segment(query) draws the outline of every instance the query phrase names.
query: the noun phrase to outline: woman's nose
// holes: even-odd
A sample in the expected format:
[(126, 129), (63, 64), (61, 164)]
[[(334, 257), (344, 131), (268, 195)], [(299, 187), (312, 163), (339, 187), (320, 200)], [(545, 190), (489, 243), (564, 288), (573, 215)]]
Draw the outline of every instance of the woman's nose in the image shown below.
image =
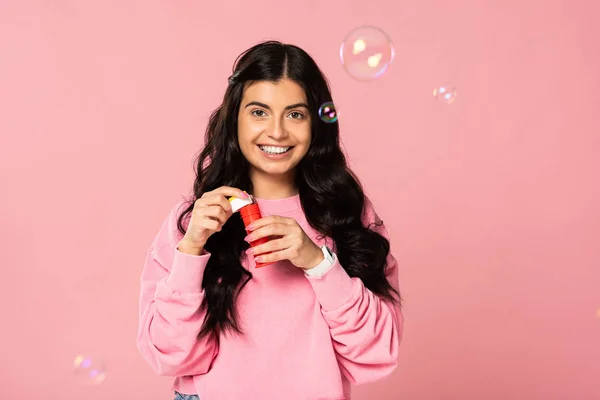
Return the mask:
[(274, 121), (273, 125), (270, 131), (269, 136), (270, 136), (277, 139), (285, 138), (287, 135), (284, 124), (282, 122), (278, 121)]

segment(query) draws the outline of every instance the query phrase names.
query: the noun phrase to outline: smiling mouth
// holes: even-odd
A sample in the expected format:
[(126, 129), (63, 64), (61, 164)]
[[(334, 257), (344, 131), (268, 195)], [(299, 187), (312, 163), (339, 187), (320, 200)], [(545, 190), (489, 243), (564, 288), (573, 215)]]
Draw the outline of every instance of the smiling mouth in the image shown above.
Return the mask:
[(276, 146), (258, 145), (259, 148), (264, 152), (268, 154), (276, 155), (279, 154), (283, 154), (288, 152), (295, 146)]

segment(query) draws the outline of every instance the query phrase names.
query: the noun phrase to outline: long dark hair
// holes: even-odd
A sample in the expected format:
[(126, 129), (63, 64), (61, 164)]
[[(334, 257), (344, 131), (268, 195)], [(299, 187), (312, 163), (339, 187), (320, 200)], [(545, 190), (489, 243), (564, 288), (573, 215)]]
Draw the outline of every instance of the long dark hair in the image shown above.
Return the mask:
[[(296, 181), (303, 210), (310, 225), (321, 234), (332, 239), (340, 263), (351, 277), (358, 277), (369, 290), (387, 300), (399, 304), (401, 300), (400, 295), (387, 280), (384, 271), (390, 247), (388, 239), (376, 232), (375, 226), (364, 227), (361, 219), (365, 203), (365, 196), (358, 179), (349, 168), (340, 146), (338, 123), (324, 123), (318, 116), (319, 106), (332, 99), (327, 81), (313, 59), (299, 47), (274, 41), (267, 41), (251, 47), (237, 58), (221, 105), (212, 113), (206, 130), (205, 146), (196, 160), (196, 177), (193, 188), (193, 198), (178, 219), (178, 230), (185, 234), (184, 221), (188, 220), (195, 201), (204, 193), (225, 185), (252, 192), (252, 183), (249, 178), (249, 164), (241, 152), (237, 138), (238, 113), (245, 86), (256, 81), (277, 81), (283, 78), (291, 79), (303, 87), (307, 97), (312, 123), (312, 141), (307, 153), (297, 166)], [(236, 301), (238, 295), (253, 275), (240, 263), (249, 244), (243, 240), (246, 232), (239, 214), (235, 212), (220, 230), (210, 237), (205, 245), (205, 250), (212, 253), (204, 274), (202, 286), (206, 292), (200, 309), (207, 312), (198, 338), (230, 332), (242, 333), (237, 320)]]

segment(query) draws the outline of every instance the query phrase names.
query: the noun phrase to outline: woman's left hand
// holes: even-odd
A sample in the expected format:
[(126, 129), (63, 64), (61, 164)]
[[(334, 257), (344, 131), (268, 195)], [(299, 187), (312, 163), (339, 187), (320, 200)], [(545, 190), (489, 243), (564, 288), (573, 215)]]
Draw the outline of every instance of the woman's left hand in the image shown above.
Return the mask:
[(297, 267), (304, 269), (310, 269), (317, 266), (324, 259), (322, 251), (306, 234), (295, 219), (275, 215), (271, 215), (260, 219), (254, 222), (245, 229), (252, 231), (244, 240), (251, 242), (263, 237), (273, 236), (274, 238), (263, 244), (248, 249), (246, 253), (255, 255), (255, 261), (264, 263), (278, 261), (286, 259)]

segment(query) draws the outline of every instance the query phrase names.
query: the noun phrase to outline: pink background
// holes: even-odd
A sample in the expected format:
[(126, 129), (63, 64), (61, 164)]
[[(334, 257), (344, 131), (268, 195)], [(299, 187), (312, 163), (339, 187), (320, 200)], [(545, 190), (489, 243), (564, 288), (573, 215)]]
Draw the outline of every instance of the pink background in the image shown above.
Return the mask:
[[(191, 160), (201, 145), (207, 117), (220, 101), (235, 55), (261, 39), (272, 38), (301, 45), (314, 56), (331, 81), (340, 119), (344, 146), (355, 169), (392, 233), (392, 248), (400, 263), (406, 322), (399, 369), (386, 380), (354, 389), (354, 399), (489, 399), (600, 399), (600, 178), (600, 124), (597, 116), (600, 106), (598, 5), (593, 1), (494, 1), (490, 0), (352, 1), (132, 1), (0, 0), (0, 203), (2, 351), (0, 398), (68, 399), (171, 399), (169, 378), (157, 377), (138, 355), (135, 344), (140, 273), (146, 251), (168, 210), (192, 185)], [(342, 39), (352, 28), (364, 24), (378, 25), (394, 39), (397, 59), (382, 79), (369, 83), (356, 82), (343, 71), (337, 53)], [(107, 381), (89, 388), (75, 383), (71, 364), (78, 352), (98, 356), (107, 363)], [(456, 104), (442, 105), (431, 96), (434, 86), (449, 81), (459, 90)]]

